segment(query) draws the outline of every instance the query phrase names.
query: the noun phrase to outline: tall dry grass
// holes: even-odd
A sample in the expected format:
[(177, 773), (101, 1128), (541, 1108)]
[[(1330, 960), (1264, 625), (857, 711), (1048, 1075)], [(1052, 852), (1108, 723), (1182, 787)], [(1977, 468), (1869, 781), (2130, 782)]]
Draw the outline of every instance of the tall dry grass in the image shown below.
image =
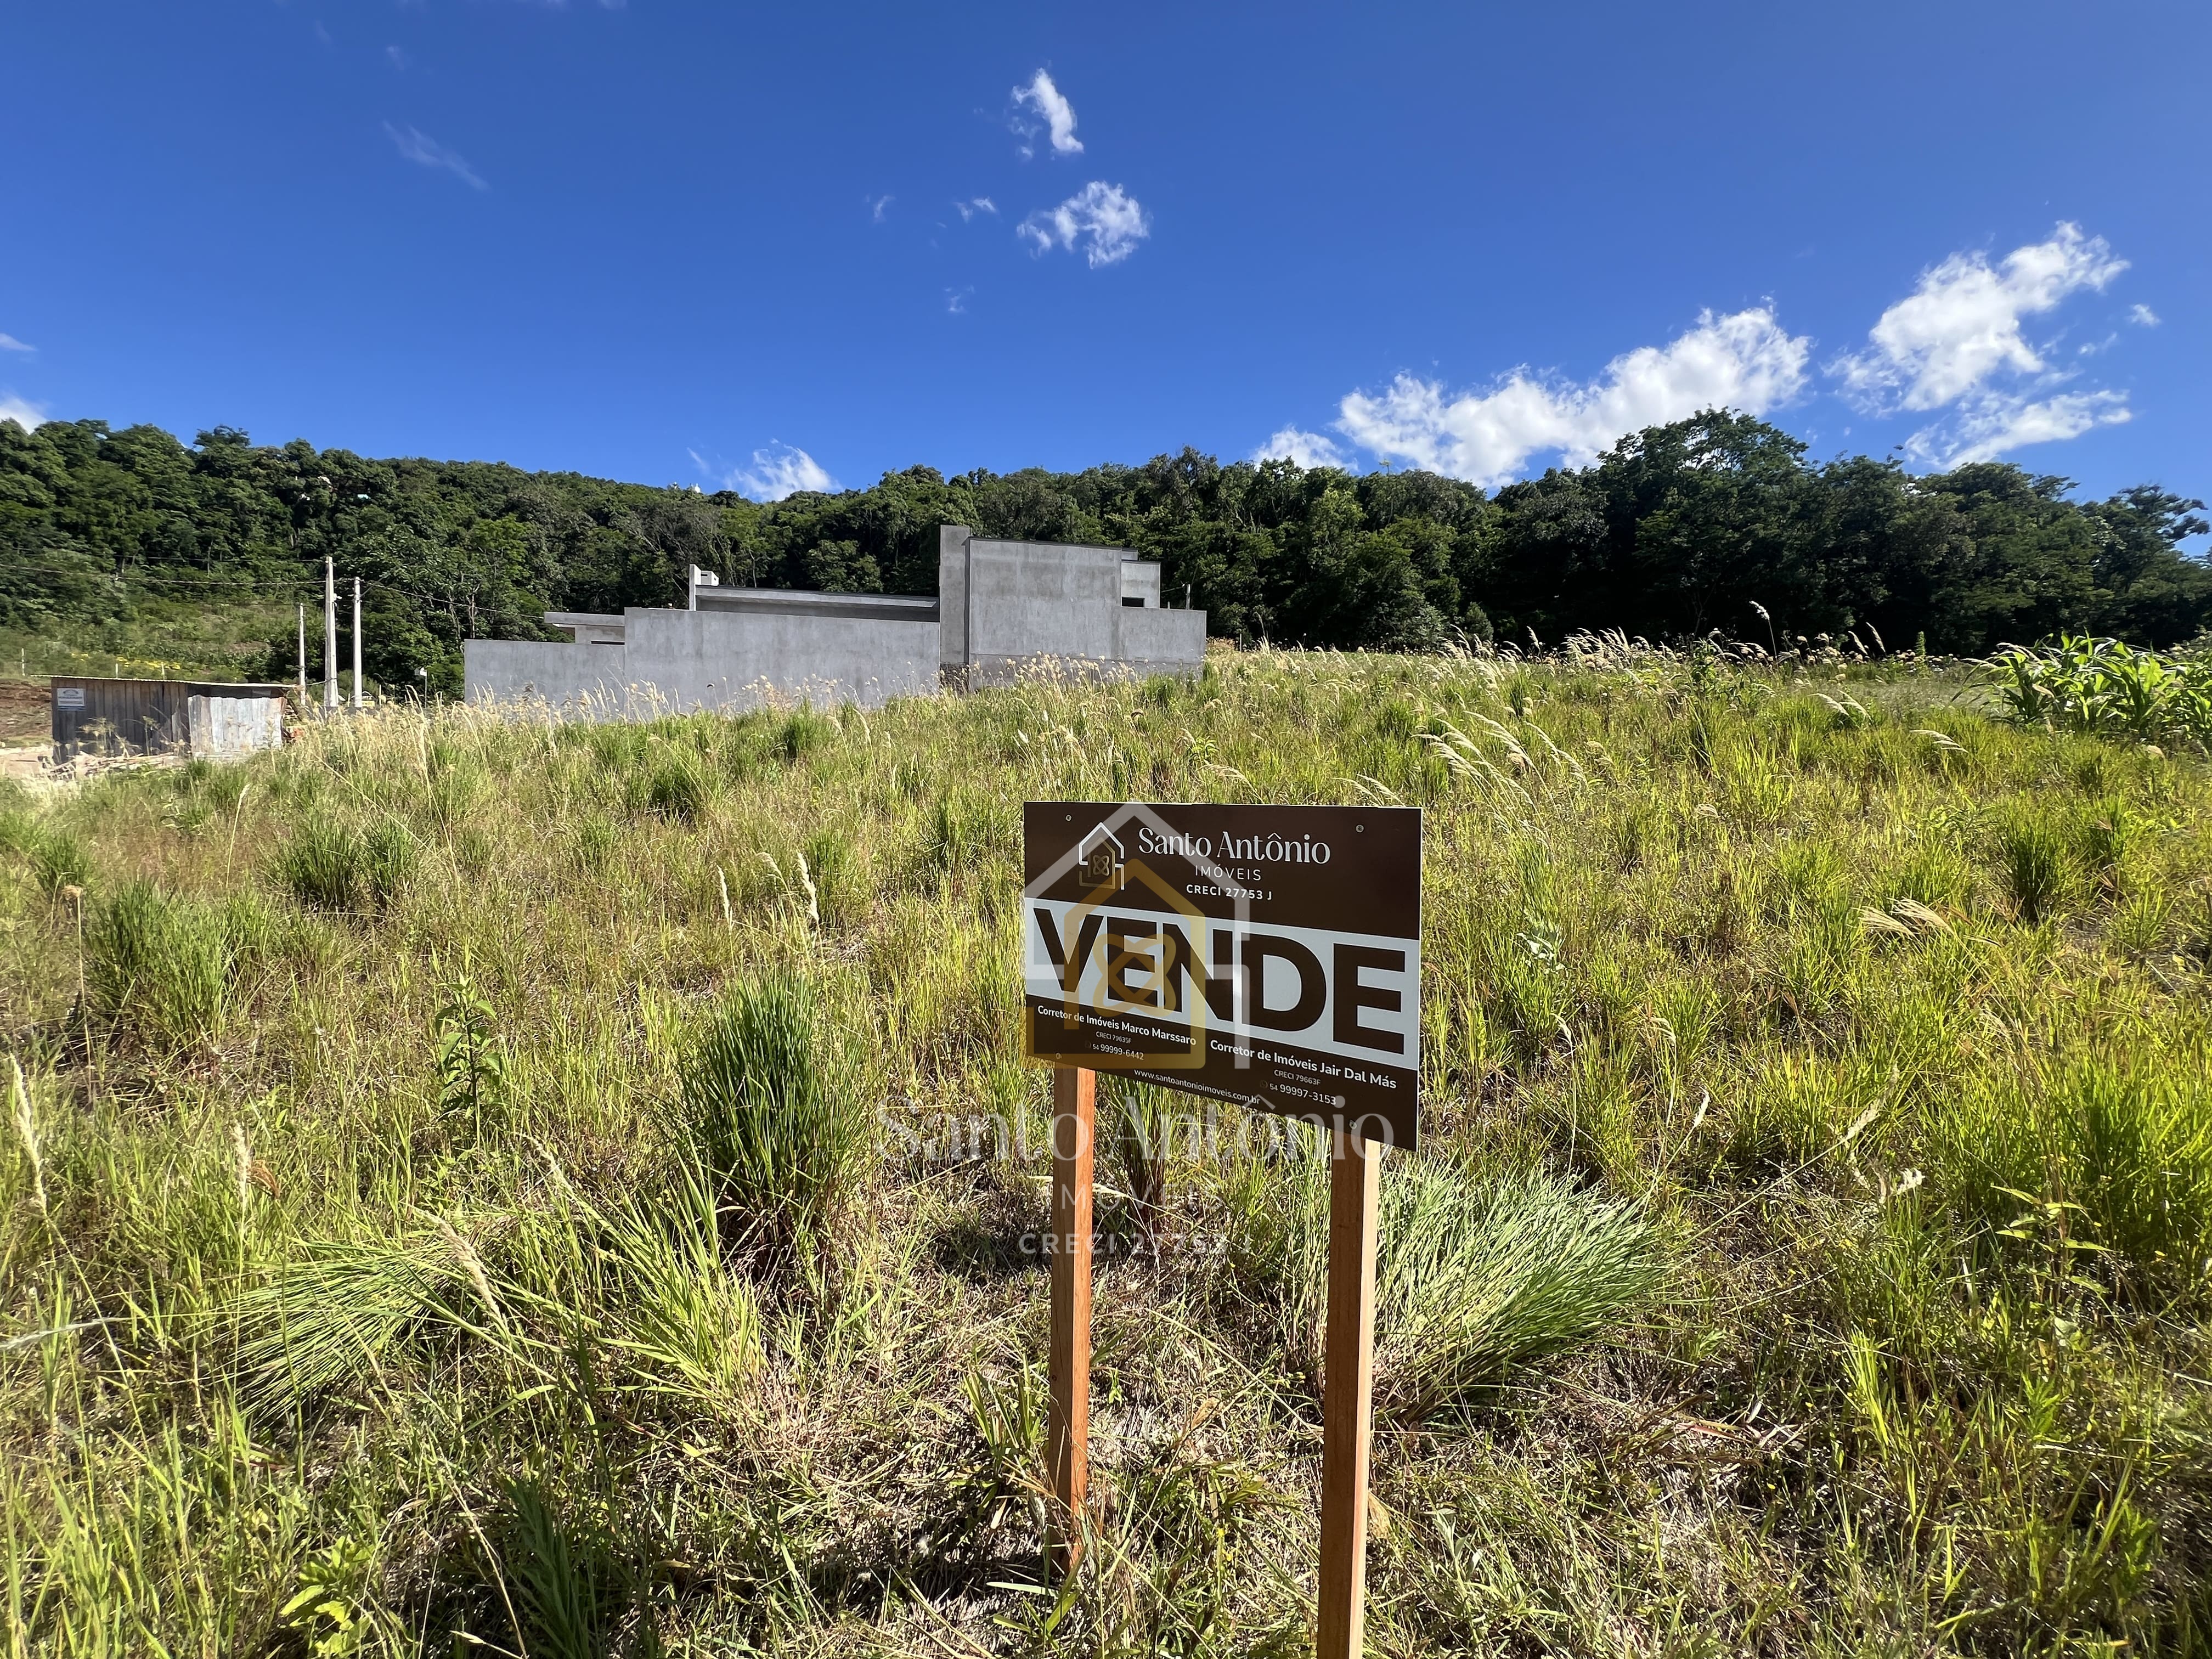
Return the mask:
[(1431, 1149), (1387, 1175), (1371, 1639), (1377, 1652), (2189, 1652), (2206, 1629), (2207, 1008), (2211, 803), (2201, 761), (2114, 737), (2008, 725), (1966, 674), (1581, 641), (1552, 659), (1262, 653), (1216, 659), (1199, 682), (1046, 684), (890, 707), (584, 727), (453, 710), (336, 722), (246, 765), (143, 771), (0, 806), (0, 1004), (25, 1078), (0, 1136), (0, 1628), (18, 1653), (1293, 1652), (1307, 1638), (1318, 1467), (1316, 1159), (1304, 1135), (1177, 1123), (1188, 1103), (1117, 1092), (1102, 1176), (1091, 1547), (1066, 1595), (1042, 1578), (1037, 1538), (1046, 1091), (1017, 1058), (1018, 803), (1035, 796), (1407, 802), (1427, 811), (1424, 1023)]

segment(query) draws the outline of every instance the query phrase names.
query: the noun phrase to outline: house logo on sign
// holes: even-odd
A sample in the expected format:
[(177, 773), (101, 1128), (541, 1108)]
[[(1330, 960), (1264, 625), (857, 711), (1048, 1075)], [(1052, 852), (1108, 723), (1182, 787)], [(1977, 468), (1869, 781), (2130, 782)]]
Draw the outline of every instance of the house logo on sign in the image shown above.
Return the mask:
[(1085, 836), (1079, 846), (1079, 882), (1084, 888), (1115, 891), (1122, 885), (1124, 869), (1124, 848), (1116, 836), (1101, 823)]

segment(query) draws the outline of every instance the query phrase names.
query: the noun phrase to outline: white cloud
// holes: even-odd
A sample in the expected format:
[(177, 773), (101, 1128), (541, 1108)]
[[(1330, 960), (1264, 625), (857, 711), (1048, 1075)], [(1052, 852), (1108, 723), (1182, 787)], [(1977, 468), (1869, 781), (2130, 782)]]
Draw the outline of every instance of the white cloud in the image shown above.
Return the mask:
[(1058, 246), (1073, 251), (1079, 241), (1087, 240), (1086, 259), (1093, 270), (1124, 260), (1151, 232), (1151, 222), (1139, 204), (1117, 185), (1095, 180), (1054, 209), (1034, 211), (1017, 227), (1017, 235), (1031, 243), (1039, 256)]
[(1060, 155), (1080, 154), (1085, 147), (1074, 136), (1076, 117), (1071, 104), (1057, 88), (1048, 73), (1040, 67), (1028, 85), (1013, 88), (1012, 94), (1016, 112), (1012, 129), (1024, 140), (1020, 151), (1025, 158), (1034, 153), (1031, 141), (1038, 131), (1036, 120), (1024, 119), (1022, 112), (1027, 111), (1046, 125), (1052, 151)]
[(35, 351), (36, 348), (4, 333), (0, 333), (0, 350), (29, 353)]
[(953, 314), (965, 314), (966, 302), (974, 292), (973, 286), (956, 289), (949, 289), (945, 290), (947, 312)]
[(14, 421), (28, 432), (43, 423), (46, 417), (44, 406), (29, 403), (6, 391), (0, 391), (0, 422)]
[(2123, 392), (2097, 390), (2036, 398), (2031, 393), (1980, 391), (1960, 401), (1954, 419), (1916, 432), (1902, 447), (1914, 462), (1941, 468), (1992, 459), (2014, 449), (2032, 444), (2070, 440), (2096, 427), (2125, 423), (2133, 418)]
[(2002, 374), (2033, 374), (2045, 371), (2044, 361), (2022, 333), (2022, 319), (2051, 311), (2069, 296), (2085, 289), (2100, 291), (2128, 267), (2101, 238), (2084, 236), (2077, 225), (2062, 222), (2049, 240), (2017, 248), (1994, 268), (1980, 252), (1954, 254), (1923, 274), (1914, 293), (1885, 310), (1869, 333), (1870, 349), (1839, 358), (1831, 371), (1840, 376), (1845, 395), (1868, 410), (1929, 410), (1950, 405)]
[(422, 165), (447, 170), (477, 191), (489, 190), (488, 184), (463, 157), (410, 125), (402, 129), (387, 121), (383, 126), (404, 158)]
[(1532, 455), (1554, 451), (1570, 464), (1584, 464), (1623, 434), (1721, 406), (1759, 416), (1793, 399), (1803, 388), (1812, 341), (1784, 331), (1769, 305), (1717, 318), (1705, 312), (1694, 327), (1664, 347), (1642, 347), (1613, 360), (1597, 380), (1582, 384), (1541, 380), (1525, 368), (1515, 369), (1487, 390), (1448, 396), (1443, 385), (1401, 373), (1381, 394), (1351, 393), (1341, 402), (1338, 429), (1373, 453), (1493, 488), (1519, 475)]
[[(1871, 413), (1947, 411), (1943, 417), (1912, 434), (1900, 448), (1912, 460), (1941, 467), (1988, 459), (2022, 446), (2071, 439), (2100, 426), (2124, 423), (2131, 418), (2124, 392), (2100, 389), (2061, 391), (2075, 375), (2048, 361), (2057, 343), (2032, 343), (2022, 327), (2025, 319), (2052, 312), (2068, 298), (2083, 291), (2100, 292), (2129, 267), (2102, 239), (2062, 222), (2048, 240), (2017, 248), (1994, 266), (1981, 252), (1954, 254), (1923, 273), (1912, 294), (1886, 309), (1870, 331), (1869, 349), (1843, 356), (1831, 366), (1847, 399)], [(2116, 336), (2076, 347), (2075, 360), (2098, 355), (2115, 343)], [(2136, 306), (2130, 320), (2157, 322), (2147, 307)]]
[(2137, 325), (2154, 327), (2160, 324), (2161, 319), (2147, 304), (2136, 303), (2131, 307), (2128, 319)]
[(388, 45), (385, 49), (385, 54), (388, 63), (395, 70), (404, 72), (409, 67), (409, 59), (403, 48), (397, 45)]
[(864, 197), (864, 202), (870, 207), (872, 222), (880, 223), (884, 222), (888, 206), (895, 198), (891, 194), (886, 194), (878, 197)]
[[(750, 465), (726, 470), (718, 477), (721, 487), (735, 489), (756, 500), (775, 501), (803, 491), (830, 492), (839, 489), (838, 482), (805, 450), (779, 441), (753, 452)], [(714, 470), (694, 450), (691, 458), (705, 471), (714, 477)]]
[(1288, 424), (1271, 435), (1250, 457), (1255, 462), (1277, 459), (1288, 459), (1302, 468), (1328, 467), (1343, 468), (1346, 462), (1335, 443), (1322, 434), (1304, 431)]
[(954, 202), (954, 205), (964, 222), (970, 221), (978, 214), (997, 215), (999, 211), (994, 201), (988, 197), (980, 196), (968, 200)]

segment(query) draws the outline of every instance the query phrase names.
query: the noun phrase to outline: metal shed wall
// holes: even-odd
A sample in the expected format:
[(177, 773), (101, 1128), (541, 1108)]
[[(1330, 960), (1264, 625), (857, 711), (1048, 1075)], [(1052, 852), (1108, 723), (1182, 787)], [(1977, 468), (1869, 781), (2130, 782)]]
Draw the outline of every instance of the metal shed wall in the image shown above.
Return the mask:
[(63, 762), (80, 754), (154, 753), (191, 747), (191, 704), (193, 698), (258, 702), (283, 699), (283, 685), (59, 676), (51, 678), (52, 730), (55, 760)]

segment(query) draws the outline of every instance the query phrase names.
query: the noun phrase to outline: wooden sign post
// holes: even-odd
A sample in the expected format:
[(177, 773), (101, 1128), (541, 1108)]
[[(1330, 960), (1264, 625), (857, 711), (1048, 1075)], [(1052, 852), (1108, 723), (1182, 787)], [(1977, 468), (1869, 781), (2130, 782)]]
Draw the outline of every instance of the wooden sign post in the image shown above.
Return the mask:
[(1372, 1346), (1381, 1147), (1340, 1129), (1332, 1136), (1323, 1410), (1323, 1455), (1316, 1643), (1318, 1659), (1358, 1659), (1363, 1646), (1364, 1562), (1371, 1427)]
[(1054, 1571), (1064, 1577), (1078, 1563), (1087, 1484), (1096, 1073), (1090, 1069), (1061, 1066), (1053, 1072), (1050, 1311), (1047, 1465), (1055, 1509), (1049, 1551)]
[(1029, 802), (1024, 808), (1025, 1052), (1054, 1067), (1050, 1387), (1047, 1459), (1056, 1510), (1050, 1558), (1062, 1575), (1079, 1565), (1087, 1473), (1095, 1072), (1118, 1069), (1139, 1080), (1307, 1121), (1329, 1138), (1331, 1164), (1316, 1653), (1323, 1659), (1356, 1659), (1362, 1647), (1380, 1154), (1386, 1146), (1415, 1146), (1419, 1135), (1420, 814), (1418, 809)]

